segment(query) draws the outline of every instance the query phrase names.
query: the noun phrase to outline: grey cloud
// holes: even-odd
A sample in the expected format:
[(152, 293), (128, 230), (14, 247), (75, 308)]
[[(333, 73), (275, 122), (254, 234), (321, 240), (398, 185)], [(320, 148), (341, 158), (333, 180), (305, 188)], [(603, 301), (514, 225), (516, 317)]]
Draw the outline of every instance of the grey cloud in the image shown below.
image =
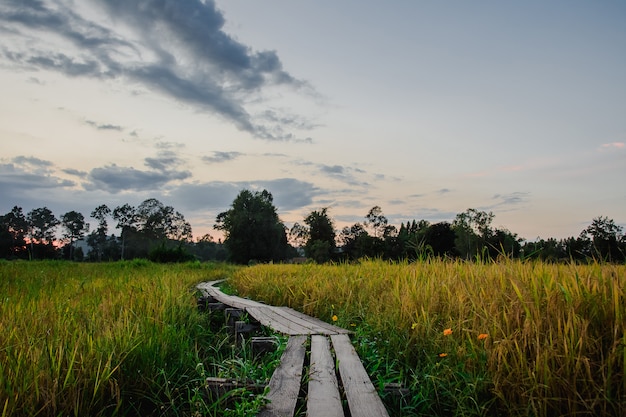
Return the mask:
[(262, 181), (224, 182), (218, 182), (183, 184), (171, 191), (170, 195), (184, 207), (194, 211), (204, 210), (223, 211), (227, 210), (239, 192), (244, 189), (257, 190), (267, 189), (274, 196), (274, 203), (279, 210), (292, 210), (307, 206), (312, 203), (314, 197), (322, 192), (311, 183), (292, 178), (283, 178), (274, 180)]
[(321, 165), (320, 167), (321, 171), (330, 174), (334, 175), (335, 174), (343, 174), (345, 170), (344, 167), (337, 165), (329, 166), (325, 165)]
[(190, 171), (168, 171), (160, 170), (144, 171), (138, 170), (132, 167), (121, 167), (114, 164), (108, 166), (92, 169), (88, 177), (91, 183), (86, 185), (87, 190), (98, 189), (102, 189), (112, 193), (131, 190), (138, 191), (152, 190), (160, 188), (173, 181), (183, 180), (191, 176)]
[[(281, 61), (275, 51), (255, 51), (223, 32), (224, 18), (213, 1), (146, 0), (141, 2), (122, 0), (91, 0), (90, 5), (105, 8), (116, 24), (123, 25), (135, 33), (134, 42), (124, 40), (114, 27), (108, 28), (78, 14), (73, 8), (71, 0), (43, 1), (25, 1), (9, 0), (0, 6), (0, 21), (8, 22), (12, 30), (10, 40), (0, 41), (2, 56), (8, 61), (27, 69), (41, 69), (60, 72), (68, 76), (100, 78), (122, 77), (190, 105), (219, 115), (257, 138), (273, 141), (313, 142), (311, 138), (300, 139), (283, 128), (310, 129), (314, 126), (301, 117), (270, 112), (257, 117), (251, 116), (244, 107), (244, 103), (266, 86), (280, 84), (298, 89), (311, 87), (283, 70)], [(57, 35), (72, 47), (59, 52), (59, 47), (47, 42), (48, 35)], [(38, 49), (26, 47), (34, 42)], [(16, 37), (24, 42), (12, 42)]]
[(83, 178), (87, 176), (87, 172), (74, 169), (64, 169), (61, 171), (67, 174)]
[(25, 165), (33, 167), (42, 168), (48, 169), (54, 165), (51, 161), (44, 160), (34, 157), (20, 156), (12, 158), (12, 162), (19, 165)]
[(99, 130), (107, 130), (122, 131), (124, 130), (122, 126), (110, 124), (101, 124), (94, 121), (88, 120), (86, 120), (85, 123)]
[(201, 158), (203, 162), (210, 163), (218, 163), (230, 161), (235, 159), (242, 155), (242, 153), (233, 151), (229, 152), (225, 152), (215, 151), (212, 156), (204, 156)]
[(163, 172), (167, 171), (171, 168), (174, 168), (182, 163), (182, 161), (174, 152), (170, 151), (162, 151), (158, 153), (157, 157), (148, 157), (144, 159), (145, 165), (152, 169)]
[(319, 126), (300, 116), (288, 114), (287, 111), (283, 110), (279, 111), (275, 110), (266, 110), (261, 113), (259, 117), (270, 122), (275, 123), (279, 125), (292, 126), (304, 130), (311, 130)]
[(529, 199), (530, 193), (526, 192), (514, 192), (507, 194), (494, 194), (493, 199), (498, 201), (491, 207), (501, 206), (507, 206), (518, 205), (526, 203)]
[[(33, 167), (21, 166), (11, 163), (7, 164), (0, 164), (0, 195), (6, 198), (18, 191), (23, 190), (44, 189), (70, 187), (74, 186), (75, 182), (57, 177)], [(29, 158), (36, 160), (36, 158)]]

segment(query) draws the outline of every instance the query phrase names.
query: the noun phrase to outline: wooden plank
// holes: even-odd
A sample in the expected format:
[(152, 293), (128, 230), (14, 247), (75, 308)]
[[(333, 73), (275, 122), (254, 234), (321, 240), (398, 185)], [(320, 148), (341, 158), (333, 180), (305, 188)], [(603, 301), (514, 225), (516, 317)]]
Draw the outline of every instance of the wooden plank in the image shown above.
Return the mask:
[(281, 363), (272, 375), (269, 385), (269, 392), (266, 398), (270, 401), (259, 414), (259, 417), (293, 417), (300, 389), (306, 348), (305, 345), (307, 338), (306, 336), (290, 336), (287, 346), (281, 358)]
[(305, 335), (309, 334), (308, 329), (296, 324), (277, 315), (272, 307), (265, 306), (263, 307), (249, 307), (246, 311), (253, 317), (263, 325), (272, 329), (277, 332), (289, 335)]
[(309, 322), (313, 324), (318, 328), (325, 330), (320, 332), (316, 334), (324, 334), (328, 335), (335, 334), (351, 334), (351, 331), (328, 323), (321, 320), (317, 318), (306, 315), (298, 311), (288, 307), (277, 307), (283, 311), (287, 312), (293, 316), (300, 318)]
[(289, 310), (292, 309), (285, 310), (285, 307), (260, 307), (258, 308), (247, 308), (249, 313), (258, 320), (262, 319), (267, 322), (266, 326), (274, 328), (278, 325), (287, 329), (289, 329), (287, 334), (297, 335), (298, 334), (304, 334), (308, 335), (313, 334), (325, 334), (329, 331), (320, 327), (313, 321), (304, 320), (297, 316), (291, 314)]
[(339, 372), (349, 407), (352, 416), (367, 417), (374, 417), (389, 416), (367, 373), (348, 336), (343, 335), (332, 335), (331, 338), (338, 364)]
[(257, 307), (267, 305), (255, 301), (236, 296), (229, 295), (225, 294), (218, 288), (213, 286), (211, 282), (197, 284), (197, 288), (201, 290), (205, 295), (212, 297), (219, 301), (229, 305), (236, 308), (245, 309), (248, 307)]
[(343, 417), (344, 414), (335, 371), (335, 364), (330, 350), (330, 346), (327, 336), (313, 335), (311, 338), (311, 351), (308, 390), (307, 411), (307, 417)]

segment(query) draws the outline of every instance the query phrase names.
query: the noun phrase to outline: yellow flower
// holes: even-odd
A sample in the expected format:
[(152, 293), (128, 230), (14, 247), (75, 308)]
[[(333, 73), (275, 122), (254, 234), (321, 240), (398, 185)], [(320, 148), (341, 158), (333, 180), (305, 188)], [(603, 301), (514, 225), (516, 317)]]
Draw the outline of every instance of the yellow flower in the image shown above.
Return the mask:
[(333, 315), (332, 317), (332, 321), (335, 322), (339, 319), (338, 318), (337, 315)]
[(448, 354), (446, 353), (440, 353), (438, 356), (442, 358), (448, 356)]
[(413, 323), (411, 327), (412, 330), (416, 329), (418, 325), (417, 323)]
[(448, 336), (452, 334), (453, 332), (451, 328), (448, 328), (444, 330), (443, 333), (444, 336)]
[(477, 338), (479, 339), (477, 340), (482, 340), (487, 339), (489, 335), (485, 333), (480, 333), (482, 334), (479, 334)]

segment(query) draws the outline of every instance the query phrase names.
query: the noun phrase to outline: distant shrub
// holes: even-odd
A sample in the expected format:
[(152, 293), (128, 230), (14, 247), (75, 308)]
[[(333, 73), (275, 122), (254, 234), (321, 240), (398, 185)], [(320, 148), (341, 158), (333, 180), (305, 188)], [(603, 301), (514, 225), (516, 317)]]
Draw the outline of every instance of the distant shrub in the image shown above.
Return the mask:
[(159, 263), (172, 263), (189, 262), (195, 260), (195, 257), (187, 251), (181, 246), (178, 246), (174, 248), (167, 248), (164, 242), (150, 252), (148, 257), (151, 261)]

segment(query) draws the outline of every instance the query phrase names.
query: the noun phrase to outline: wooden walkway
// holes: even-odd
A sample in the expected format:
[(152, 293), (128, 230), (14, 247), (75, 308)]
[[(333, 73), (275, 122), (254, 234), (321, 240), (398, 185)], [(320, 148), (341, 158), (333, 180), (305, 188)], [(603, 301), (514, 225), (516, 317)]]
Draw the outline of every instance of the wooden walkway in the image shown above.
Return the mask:
[[(226, 295), (213, 285), (217, 282), (205, 282), (196, 286), (204, 295), (218, 302), (244, 311), (261, 324), (276, 331), (290, 336), (279, 366), (270, 379), (268, 397), (269, 403), (258, 415), (262, 417), (279, 416), (293, 416), (302, 384), (306, 384), (307, 417), (329, 417), (349, 415), (353, 417), (388, 417), (388, 414), (349, 338), (350, 331), (327, 323), (287, 307), (275, 307), (239, 297)], [(310, 362), (307, 376), (303, 378), (307, 348), (310, 339)], [(345, 410), (342, 399), (346, 400)]]

